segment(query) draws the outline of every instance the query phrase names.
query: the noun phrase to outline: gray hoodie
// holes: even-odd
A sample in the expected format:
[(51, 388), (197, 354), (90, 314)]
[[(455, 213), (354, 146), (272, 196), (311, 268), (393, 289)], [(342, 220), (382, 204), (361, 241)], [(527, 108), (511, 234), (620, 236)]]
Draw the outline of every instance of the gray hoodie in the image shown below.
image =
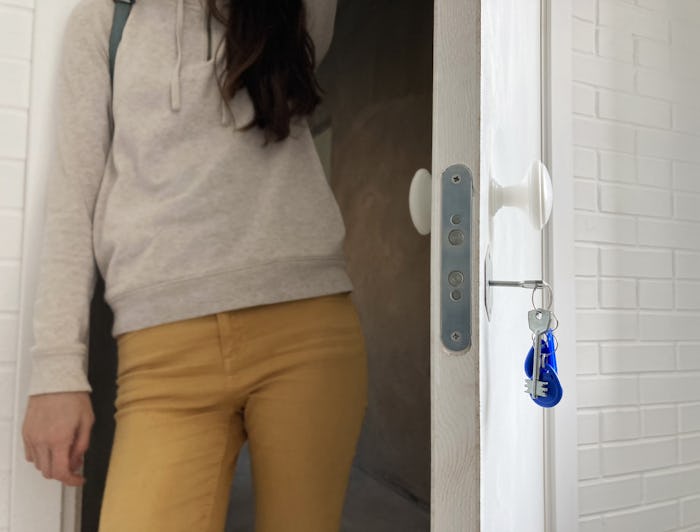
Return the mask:
[[(113, 0), (79, 0), (69, 17), (63, 38), (55, 97), (56, 114), (55, 149), (47, 178), (46, 215), (34, 312), (34, 338), (29, 395), (65, 391), (93, 391), (87, 379), (87, 352), (90, 303), (98, 270), (105, 280), (105, 299), (114, 312), (113, 336), (156, 325), (222, 311), (353, 290), (343, 251), (345, 225), (314, 146), (306, 118), (294, 118), (288, 139), (263, 147), (263, 130), (240, 131), (255, 115), (248, 90), (240, 88), (230, 102), (224, 102), (217, 88), (213, 69), (222, 70), (224, 25), (211, 18), (212, 56), (218, 46), (219, 54), (207, 61), (207, 29), (203, 0), (138, 0), (133, 6), (116, 56), (113, 92), (110, 86), (108, 46), (114, 6)], [(320, 64), (331, 42), (337, 0), (304, 0), (309, 14), (308, 27)]]

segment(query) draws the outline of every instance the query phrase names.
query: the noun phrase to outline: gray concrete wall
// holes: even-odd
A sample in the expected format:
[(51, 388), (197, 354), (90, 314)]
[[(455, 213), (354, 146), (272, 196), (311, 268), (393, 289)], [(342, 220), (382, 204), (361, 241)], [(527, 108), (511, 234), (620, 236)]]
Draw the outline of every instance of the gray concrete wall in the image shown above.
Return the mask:
[(432, 67), (432, 0), (404, 0), (399, 2), (356, 0), (340, 3), (333, 43), (318, 72), (319, 83), (327, 92), (325, 102), (310, 122), (318, 134), (330, 125), (331, 135), (318, 144), (330, 146), (330, 154), (321, 154), (329, 169), (329, 179), (347, 225), (346, 253), (350, 275), (356, 288), (353, 297), (360, 314), (368, 349), (370, 381), (369, 404), (355, 465), (427, 507), (430, 491), (429, 285), (430, 239), (415, 232), (408, 211), (408, 192), (411, 178), (419, 167), (431, 167)]

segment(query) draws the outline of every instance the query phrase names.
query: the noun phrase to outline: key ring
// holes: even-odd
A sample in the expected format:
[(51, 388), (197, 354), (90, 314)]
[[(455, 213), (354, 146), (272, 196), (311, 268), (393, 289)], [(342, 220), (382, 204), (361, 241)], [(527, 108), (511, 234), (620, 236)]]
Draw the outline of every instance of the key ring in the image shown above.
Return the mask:
[(535, 291), (539, 288), (547, 288), (549, 292), (549, 303), (544, 310), (550, 311), (553, 303), (553, 290), (550, 284), (543, 280), (506, 281), (492, 280), (488, 280), (488, 286), (500, 286), (517, 287), (528, 288), (532, 287), (533, 291), (531, 297), (532, 306), (535, 311), (538, 307), (535, 305), (534, 298)]
[[(546, 310), (550, 310), (553, 303), (553, 291), (550, 284), (543, 280), (537, 281), (533, 287), (531, 298), (533, 309), (539, 308), (535, 304), (534, 299), (535, 291), (539, 288), (546, 287), (549, 291), (549, 305), (546, 306)], [(544, 301), (544, 296), (543, 299)]]
[(556, 330), (557, 329), (559, 325), (559, 321), (554, 311), (550, 311), (552, 316), (556, 321), (556, 326), (552, 328), (552, 332)]

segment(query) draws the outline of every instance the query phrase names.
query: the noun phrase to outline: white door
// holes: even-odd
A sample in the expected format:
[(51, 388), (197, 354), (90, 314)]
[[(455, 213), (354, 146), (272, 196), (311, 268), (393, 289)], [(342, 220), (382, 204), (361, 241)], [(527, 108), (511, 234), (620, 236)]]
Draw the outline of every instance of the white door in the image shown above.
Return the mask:
[[(504, 185), (520, 184), (533, 161), (542, 160), (541, 77), (541, 0), (435, 0), (434, 74), (431, 253), (431, 379), (432, 413), (431, 531), (541, 532), (545, 531), (544, 412), (524, 391), (524, 360), (532, 341), (527, 314), (532, 307), (532, 289), (493, 286), (493, 306), (489, 320), (485, 306), (484, 262), (490, 246), (494, 280), (520, 281), (543, 278), (542, 231), (529, 224), (527, 213), (511, 208), (501, 209), (493, 219), (489, 215), (489, 177)], [(455, 163), (467, 166), (473, 177), (470, 225), (450, 224), (451, 209), (464, 199), (465, 188), (452, 187), (449, 174), (459, 173)], [(470, 231), (460, 248), (459, 237), (453, 239), (468, 263), (465, 286), (460, 285), (458, 275), (450, 281), (449, 272), (458, 269), (459, 253), (448, 258), (444, 250), (454, 229)], [(466, 338), (470, 347), (449, 349), (443, 340), (444, 327), (460, 329), (459, 307), (471, 311), (463, 330), (450, 331), (457, 345)], [(542, 290), (536, 290), (535, 304), (542, 305)], [(457, 302), (448, 295), (458, 288)]]
[[(543, 279), (542, 260), (542, 231), (529, 222), (529, 212), (507, 207), (490, 217), (488, 206), (489, 178), (495, 179), (505, 186), (520, 184), (533, 161), (541, 160), (541, 81), (540, 0), (499, 0), (482, 3), (482, 119), (480, 249), (482, 257), (490, 247), (493, 280), (522, 280)], [(544, 532), (544, 411), (524, 391), (524, 359), (532, 343), (527, 314), (533, 307), (532, 289), (496, 286), (492, 288), (492, 308), (489, 321), (483, 302), (480, 306), (481, 416), (481, 499), (482, 531), (518, 530), (524, 532)], [(534, 301), (538, 306), (541, 302), (542, 291), (536, 291)], [(482, 289), (489, 289), (483, 282)]]

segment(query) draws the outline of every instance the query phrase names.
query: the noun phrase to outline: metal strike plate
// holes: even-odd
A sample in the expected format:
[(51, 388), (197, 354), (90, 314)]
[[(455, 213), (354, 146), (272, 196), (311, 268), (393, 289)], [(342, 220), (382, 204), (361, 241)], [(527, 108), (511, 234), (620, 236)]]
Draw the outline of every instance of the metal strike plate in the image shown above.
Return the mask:
[(448, 350), (459, 351), (471, 347), (471, 269), (473, 176), (469, 168), (462, 164), (450, 165), (442, 174), (441, 223), (440, 231), (441, 261), (440, 290), (441, 296), (441, 341)]

